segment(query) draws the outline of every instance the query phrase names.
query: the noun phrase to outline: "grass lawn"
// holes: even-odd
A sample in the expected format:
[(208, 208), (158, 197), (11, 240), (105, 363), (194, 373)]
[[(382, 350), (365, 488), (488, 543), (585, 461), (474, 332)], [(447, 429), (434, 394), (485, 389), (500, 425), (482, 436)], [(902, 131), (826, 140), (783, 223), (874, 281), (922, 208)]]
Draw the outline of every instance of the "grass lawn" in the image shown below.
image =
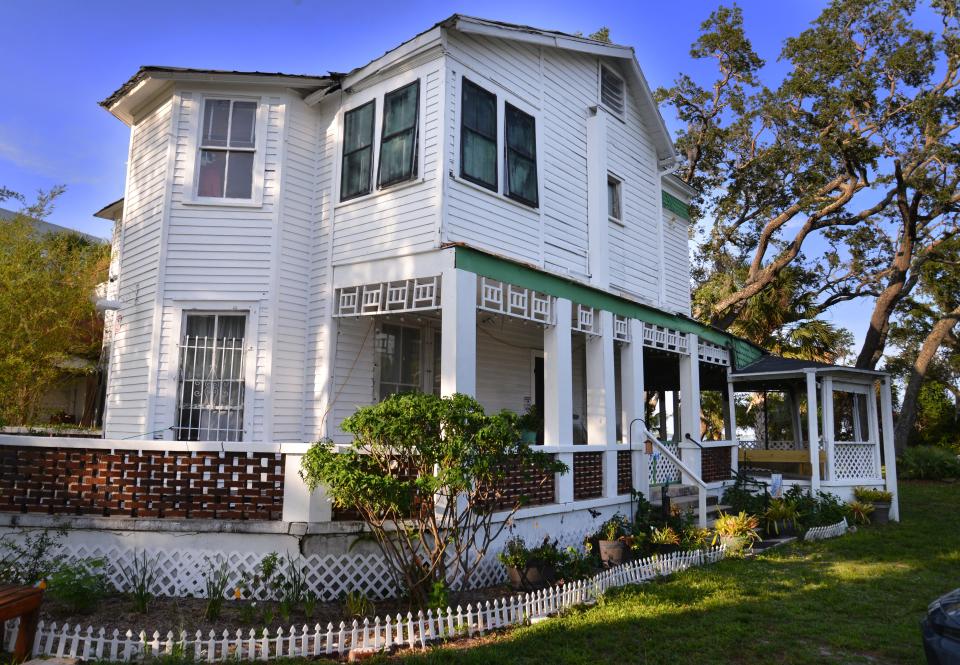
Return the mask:
[(855, 534), (816, 543), (799, 543), (772, 551), (751, 560), (730, 560), (711, 566), (690, 570), (663, 581), (615, 590), (601, 605), (474, 642), (469, 648), (452, 644), (389, 659), (412, 663), (616, 663), (677, 663), (685, 665), (704, 663), (924, 663), (918, 625), (930, 600), (960, 585), (960, 484), (900, 483), (902, 524), (864, 528)]

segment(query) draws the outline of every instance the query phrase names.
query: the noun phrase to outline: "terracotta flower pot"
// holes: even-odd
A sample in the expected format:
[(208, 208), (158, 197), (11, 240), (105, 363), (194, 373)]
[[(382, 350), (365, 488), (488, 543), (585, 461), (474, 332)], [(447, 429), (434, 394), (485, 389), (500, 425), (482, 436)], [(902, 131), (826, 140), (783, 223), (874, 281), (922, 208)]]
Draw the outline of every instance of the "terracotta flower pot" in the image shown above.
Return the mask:
[(626, 562), (629, 556), (629, 549), (624, 542), (617, 540), (599, 540), (599, 546), (600, 558), (604, 565), (608, 567), (619, 565)]

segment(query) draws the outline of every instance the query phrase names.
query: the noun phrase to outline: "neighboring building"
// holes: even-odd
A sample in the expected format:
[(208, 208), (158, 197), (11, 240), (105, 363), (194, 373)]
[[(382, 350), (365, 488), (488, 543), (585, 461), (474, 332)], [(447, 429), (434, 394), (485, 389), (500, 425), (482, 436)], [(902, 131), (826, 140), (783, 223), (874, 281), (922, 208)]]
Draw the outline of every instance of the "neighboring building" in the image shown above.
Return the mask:
[[(678, 157), (632, 49), (559, 33), (455, 15), (351, 73), (314, 76), (145, 67), (101, 104), (132, 129), (122, 221), (114, 235), (117, 314), (113, 325), (104, 442), (89, 442), (79, 454), (110, 477), (113, 494), (70, 498), (96, 527), (143, 532), (142, 542), (161, 543), (164, 530), (188, 530), (178, 546), (203, 547), (205, 531), (244, 532), (229, 544), (221, 534), (216, 546), (254, 551), (277, 550), (279, 533), (305, 551), (345, 552), (353, 526), (318, 493), (310, 497), (296, 471), (307, 444), (323, 437), (346, 443), (339, 423), (358, 408), (400, 391), (472, 394), (489, 410), (540, 407), (545, 448), (567, 462), (572, 472), (547, 479), (517, 518), (522, 528), (574, 540), (603, 516), (629, 509), (629, 491), (679, 481), (699, 487), (701, 520), (742, 459), (786, 472), (788, 481), (847, 494), (854, 484), (895, 486), (889, 423), (889, 380), (881, 373), (811, 365), (762, 368), (772, 358), (754, 345), (690, 319), (689, 188), (672, 174)], [(731, 398), (742, 383), (744, 390), (780, 391), (793, 407), (791, 439), (778, 450), (737, 440)], [(719, 393), (728, 432), (719, 441), (701, 441), (701, 392)], [(848, 410), (832, 416), (833, 394), (871, 396), (879, 380), (884, 404), (854, 397)], [(650, 429), (659, 432), (652, 456), (644, 451), (646, 407), (657, 396)], [(881, 419), (888, 475), (881, 477)], [(39, 497), (23, 510), (41, 510), (50, 500)], [(509, 492), (531, 491), (518, 477)]]

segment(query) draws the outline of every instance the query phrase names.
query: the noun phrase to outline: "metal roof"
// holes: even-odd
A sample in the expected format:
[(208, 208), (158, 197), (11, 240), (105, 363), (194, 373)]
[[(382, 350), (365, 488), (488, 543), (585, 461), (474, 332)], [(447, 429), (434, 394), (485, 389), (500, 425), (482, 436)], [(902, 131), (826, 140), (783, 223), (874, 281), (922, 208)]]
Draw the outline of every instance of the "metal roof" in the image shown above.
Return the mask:
[[(107, 241), (103, 238), (99, 237), (74, 229), (62, 226), (34, 218), (30, 218), (36, 231), (41, 234), (69, 233), (78, 235), (91, 242), (98, 243), (103, 243)], [(14, 219), (20, 213), (4, 208), (0, 208), (0, 223)]]

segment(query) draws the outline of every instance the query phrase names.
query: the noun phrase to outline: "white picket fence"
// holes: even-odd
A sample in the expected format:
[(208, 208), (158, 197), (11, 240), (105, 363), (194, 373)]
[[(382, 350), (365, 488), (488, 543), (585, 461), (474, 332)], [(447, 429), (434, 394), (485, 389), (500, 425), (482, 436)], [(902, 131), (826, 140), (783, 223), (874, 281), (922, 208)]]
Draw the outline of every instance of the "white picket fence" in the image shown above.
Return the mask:
[[(622, 565), (600, 573), (592, 578), (473, 606), (441, 609), (349, 623), (291, 627), (286, 631), (279, 629), (272, 635), (265, 629), (259, 632), (254, 629), (203, 633), (169, 632), (164, 636), (157, 631), (107, 631), (101, 628), (39, 623), (33, 647), (33, 656), (63, 657), (127, 662), (162, 654), (180, 654), (193, 657), (196, 661), (255, 660), (347, 654), (352, 648), (386, 650), (396, 647), (424, 648), (427, 643), (452, 637), (482, 635), (489, 631), (552, 615), (566, 608), (593, 602), (611, 588), (640, 583), (697, 566), (715, 562), (724, 557), (720, 547), (651, 557)], [(16, 621), (5, 625), (4, 642), (11, 650), (16, 636)]]
[(835, 537), (843, 535), (847, 532), (849, 527), (845, 517), (839, 522), (832, 525), (816, 527), (809, 529), (804, 536), (804, 540), (809, 541), (821, 540)]

